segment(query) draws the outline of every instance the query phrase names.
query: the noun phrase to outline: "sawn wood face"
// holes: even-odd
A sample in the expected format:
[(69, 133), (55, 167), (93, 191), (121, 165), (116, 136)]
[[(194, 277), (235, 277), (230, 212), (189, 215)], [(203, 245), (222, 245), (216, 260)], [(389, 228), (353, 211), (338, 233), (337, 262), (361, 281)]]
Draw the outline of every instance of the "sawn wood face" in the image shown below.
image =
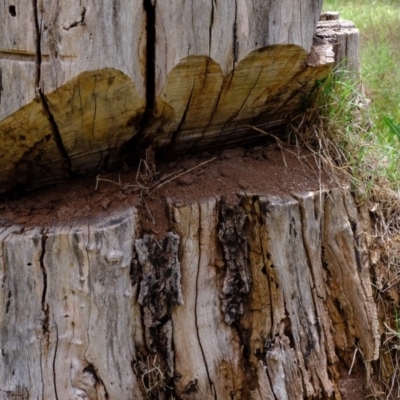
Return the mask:
[[(328, 41), (313, 42), (321, 7), (321, 0), (303, 0), (297, 3), (247, 0), (213, 2), (173, 0), (162, 2), (120, 0), (110, 7), (106, 1), (85, 0), (78, 3), (73, 1), (35, 0), (27, 5), (21, 0), (0, 3), (0, 13), (6, 19), (0, 30), (0, 191), (4, 193), (14, 188), (35, 188), (59, 181), (69, 176), (105, 170), (119, 164), (141, 147), (151, 145), (172, 153), (246, 142), (261, 134), (249, 128), (249, 124), (269, 132), (278, 133), (285, 127), (287, 114), (298, 109), (316, 81), (327, 75), (334, 64), (333, 44)], [(341, 32), (341, 41), (351, 34), (357, 36), (351, 25), (337, 25), (330, 35), (337, 36)]]

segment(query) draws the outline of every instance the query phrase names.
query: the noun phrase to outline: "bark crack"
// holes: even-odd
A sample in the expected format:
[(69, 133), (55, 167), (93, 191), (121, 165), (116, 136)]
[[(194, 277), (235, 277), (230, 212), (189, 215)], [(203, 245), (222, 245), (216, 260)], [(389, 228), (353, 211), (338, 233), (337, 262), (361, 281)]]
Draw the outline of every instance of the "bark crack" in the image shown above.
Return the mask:
[(145, 128), (148, 122), (153, 115), (155, 104), (155, 83), (156, 79), (155, 64), (156, 50), (155, 52), (156, 38), (156, 0), (143, 0), (143, 5), (146, 15), (146, 31), (147, 35), (146, 50), (146, 75), (145, 79), (146, 95), (146, 108), (142, 123), (141, 132)]
[(50, 332), (49, 329), (49, 307), (46, 300), (47, 292), (47, 274), (46, 269), (44, 263), (44, 259), (46, 250), (47, 232), (48, 231), (44, 230), (41, 237), (41, 245), (40, 266), (43, 277), (43, 289), (41, 302), (42, 304), (42, 310), (44, 314), (43, 325), (42, 324), (43, 331), (47, 338), (47, 340)]
[(214, 10), (216, 6), (215, 0), (212, 0), (211, 3), (211, 12), (209, 30), (209, 57), (211, 58), (212, 40), (212, 32), (214, 21)]
[(238, 60), (239, 44), (237, 36), (237, 15), (238, 9), (237, 0), (235, 0), (235, 17), (233, 27), (233, 71), (235, 68), (235, 64), (236, 64)]
[(222, 295), (222, 308), (225, 318), (225, 322), (229, 325), (234, 325), (240, 328), (240, 323), (241, 319), (245, 313), (252, 284), (252, 279), (248, 263), (248, 243), (247, 234), (245, 227), (248, 217), (246, 213), (239, 205), (231, 206), (221, 200), (220, 207), (220, 219), (219, 223), (218, 236), (223, 252), (226, 268), (223, 280)]
[(186, 119), (187, 113), (190, 107), (191, 102), (194, 90), (195, 84), (195, 82), (193, 82), (193, 84), (189, 98), (186, 104), (186, 107), (183, 114), (180, 122), (175, 132), (173, 132), (170, 143), (169, 147), (172, 148), (175, 144), (178, 136)]
[[(50, 342), (50, 311), (49, 306), (46, 299), (47, 297), (47, 290), (48, 286), (47, 273), (44, 261), (45, 256), (46, 252), (46, 247), (48, 234), (46, 229), (42, 231), (41, 238), (41, 245), (40, 266), (43, 277), (43, 289), (41, 302), (42, 304), (42, 310), (44, 314), (44, 318), (42, 324), (42, 328), (48, 346)], [(53, 382), (55, 395), (57, 400), (58, 398), (56, 383), (56, 360), (58, 341), (58, 330), (55, 324), (56, 334), (55, 351), (52, 364), (53, 364)], [(42, 358), (42, 352), (41, 355)]]
[(123, 156), (130, 156), (145, 146), (142, 145), (146, 138), (146, 129), (150, 124), (154, 117), (154, 111), (156, 107), (156, 53), (156, 6), (157, 0), (143, 0), (143, 7), (146, 17), (146, 34), (145, 79), (145, 98), (146, 102), (144, 111), (137, 134), (125, 144), (124, 148), (122, 151)]
[[(262, 229), (263, 218), (262, 217), (262, 213), (257, 210), (262, 210), (263, 205), (259, 197), (257, 201), (259, 205), (256, 209), (254, 202), (252, 202), (252, 211), (258, 220), (257, 223), (257, 238), (261, 245), (261, 255), (263, 262), (263, 272), (266, 276), (266, 284), (268, 285), (269, 301), (270, 299), (269, 310), (269, 314), (271, 317), (271, 327), (274, 326), (274, 314), (273, 309), (274, 299), (272, 293), (273, 289), (272, 286), (272, 282), (276, 285), (275, 279), (272, 280), (270, 276), (270, 271), (268, 271), (271, 267), (271, 257), (268, 251), (267, 241), (262, 240), (262, 230), (269, 235), (268, 228), (264, 225)], [(273, 339), (270, 336), (268, 339), (269, 340)]]
[[(214, 384), (211, 378), (205, 354), (201, 340), (199, 331), (198, 320), (197, 305), (198, 307), (198, 297), (199, 287), (198, 289), (199, 281), (200, 268), (201, 252), (201, 208), (199, 208), (199, 221), (200, 221), (199, 225), (198, 246), (198, 257), (197, 268), (196, 279), (195, 302), (195, 309), (194, 307), (195, 319), (196, 333), (201, 353), (202, 353), (203, 360), (205, 367), (212, 395), (213, 395), (215, 400), (217, 400), (217, 395), (214, 388)], [(188, 220), (191, 221), (192, 217)]]
[(1, 100), (3, 89), (4, 91), (2, 84), (2, 70), (0, 67), (0, 103), (1, 105)]
[(52, 129), (54, 139), (57, 147), (62, 158), (66, 164), (67, 170), (69, 176), (73, 176), (72, 167), (72, 163), (68, 153), (63, 143), (61, 135), (54, 117), (51, 112), (45, 95), (41, 87), (41, 65), (42, 61), (41, 44), (41, 24), (39, 20), (38, 0), (32, 0), (33, 4), (34, 16), (34, 22), (36, 38), (36, 49), (35, 90), (42, 105), (45, 114), (47, 118)]
[(59, 338), (58, 331), (58, 327), (56, 323), (54, 324), (55, 326), (56, 335), (55, 348), (54, 355), (52, 363), (53, 375), (53, 381), (54, 389), (56, 400), (58, 400), (57, 384), (56, 381), (57, 381), (56, 376), (57, 378), (56, 369), (56, 360), (58, 349)]

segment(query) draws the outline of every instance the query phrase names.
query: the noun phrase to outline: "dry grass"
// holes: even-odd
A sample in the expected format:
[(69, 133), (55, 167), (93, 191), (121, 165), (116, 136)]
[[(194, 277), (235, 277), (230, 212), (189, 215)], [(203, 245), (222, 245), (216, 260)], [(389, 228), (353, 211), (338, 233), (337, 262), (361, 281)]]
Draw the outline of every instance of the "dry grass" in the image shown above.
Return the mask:
[(134, 367), (138, 376), (141, 376), (141, 383), (148, 399), (153, 399), (166, 398), (167, 392), (170, 400), (174, 399), (173, 393), (173, 388), (168, 384), (171, 380), (165, 367), (163, 368), (161, 363), (158, 359), (158, 355), (152, 355), (146, 357), (146, 362), (139, 360)]
[(125, 190), (129, 189), (142, 197), (152, 194), (163, 186), (198, 168), (216, 159), (215, 157), (205, 161), (187, 170), (176, 171), (168, 175), (163, 176), (162, 178), (158, 178), (159, 172), (157, 169), (155, 161), (154, 152), (150, 146), (146, 150), (145, 158), (140, 160), (135, 179), (135, 183), (128, 182), (124, 183), (120, 180), (116, 181), (104, 178), (99, 175), (96, 178), (96, 183), (95, 190), (98, 190), (99, 182), (106, 182), (114, 184)]

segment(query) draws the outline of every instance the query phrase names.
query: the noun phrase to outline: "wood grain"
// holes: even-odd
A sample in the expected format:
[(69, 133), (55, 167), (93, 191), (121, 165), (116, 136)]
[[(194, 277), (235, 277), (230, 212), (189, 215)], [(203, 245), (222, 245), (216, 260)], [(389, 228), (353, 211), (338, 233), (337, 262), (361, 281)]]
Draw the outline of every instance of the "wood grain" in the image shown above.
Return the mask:
[(348, 68), (358, 70), (358, 32), (352, 23), (340, 20), (322, 21), (317, 27), (321, 6), (321, 0), (303, 0), (299, 3), (245, 0), (215, 2), (172, 0), (160, 2), (118, 0), (111, 8), (103, 1), (86, 0), (82, 2), (46, 0), (35, 0), (26, 6), (19, 0), (11, 5), (3, 1), (0, 10), (5, 19), (0, 37), (0, 139), (4, 145), (0, 160), (4, 172), (0, 173), (1, 193), (16, 189), (41, 187), (76, 175), (114, 168), (142, 146), (151, 144), (170, 154), (249, 142), (263, 134), (250, 126), (278, 135), (285, 129), (288, 114), (298, 110), (316, 82), (330, 72), (334, 64), (346, 59)]
[(0, 28), (0, 121), (1, 121), (32, 101), (36, 96), (36, 71), (37, 51), (35, 29), (36, 24), (33, 5), (32, 1), (17, 0), (12, 2), (4, 1), (0, 3), (0, 13), (2, 20)]

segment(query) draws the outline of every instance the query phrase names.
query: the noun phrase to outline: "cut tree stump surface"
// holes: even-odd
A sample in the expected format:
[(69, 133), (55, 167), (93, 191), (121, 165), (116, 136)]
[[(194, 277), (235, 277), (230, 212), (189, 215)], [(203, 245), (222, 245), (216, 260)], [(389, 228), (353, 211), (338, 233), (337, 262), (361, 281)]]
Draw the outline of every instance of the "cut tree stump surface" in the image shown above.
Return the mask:
[(294, 399), (339, 397), (340, 388), (349, 388), (337, 381), (343, 366), (350, 367), (356, 345), (367, 361), (377, 359), (379, 340), (376, 305), (373, 300), (366, 249), (368, 222), (357, 208), (348, 189), (342, 189), (315, 165), (313, 154), (290, 147), (238, 148), (214, 154), (204, 153), (197, 158), (183, 158), (159, 167), (160, 175), (195, 168), (160, 188), (140, 204), (139, 196), (127, 184), (135, 184), (136, 170), (105, 176), (96, 183), (95, 177), (72, 181), (67, 184), (1, 203), (0, 229), (0, 313), (1, 327), (0, 399), (21, 395), (26, 398), (63, 399), (85, 396), (89, 399), (167, 399), (170, 389), (178, 399), (227, 399), (233, 392), (238, 399)]
[(46, 186), (78, 175), (112, 169), (131, 157), (135, 158), (138, 146), (150, 144), (174, 154), (233, 144), (248, 144), (261, 135), (251, 125), (273, 134), (285, 132), (289, 114), (301, 110), (316, 81), (325, 78), (336, 64), (344, 60), (347, 69), (359, 71), (358, 31), (350, 21), (337, 20), (319, 21), (322, 0), (281, 1), (263, 0), (212, 1), (207, 3), (194, 0), (166, 0), (160, 3), (149, 0), (120, 0), (111, 8), (105, 0), (80, 2), (47, 0), (28, 2), (17, 0), (12, 4), (0, 2), (0, 13), (4, 20), (0, 30), (0, 177), (0, 193), (23, 188), (31, 189)]

